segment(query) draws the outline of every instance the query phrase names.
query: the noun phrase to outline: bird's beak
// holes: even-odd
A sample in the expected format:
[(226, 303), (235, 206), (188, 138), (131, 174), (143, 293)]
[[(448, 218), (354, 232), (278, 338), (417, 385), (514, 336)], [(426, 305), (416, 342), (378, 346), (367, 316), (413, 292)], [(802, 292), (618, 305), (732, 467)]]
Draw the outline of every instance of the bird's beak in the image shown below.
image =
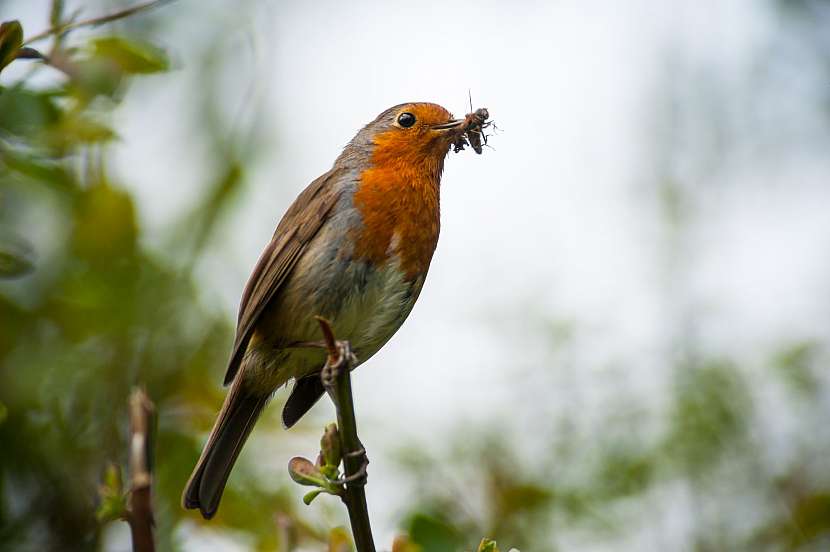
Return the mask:
[(454, 119), (444, 123), (438, 124), (430, 126), (433, 130), (448, 130), (458, 128), (466, 120), (462, 119)]

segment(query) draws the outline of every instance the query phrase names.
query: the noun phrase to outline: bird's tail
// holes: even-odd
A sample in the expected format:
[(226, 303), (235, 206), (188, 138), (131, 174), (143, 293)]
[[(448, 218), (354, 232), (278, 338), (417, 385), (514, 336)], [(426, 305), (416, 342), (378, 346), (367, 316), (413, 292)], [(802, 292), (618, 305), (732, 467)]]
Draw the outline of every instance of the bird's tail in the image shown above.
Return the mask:
[(211, 519), (216, 512), (225, 486), (233, 466), (260, 413), (268, 401), (269, 396), (255, 396), (243, 390), (242, 377), (237, 377), (231, 387), (201, 455), (183, 493), (182, 503), (185, 508), (192, 509), (198, 508), (205, 519)]

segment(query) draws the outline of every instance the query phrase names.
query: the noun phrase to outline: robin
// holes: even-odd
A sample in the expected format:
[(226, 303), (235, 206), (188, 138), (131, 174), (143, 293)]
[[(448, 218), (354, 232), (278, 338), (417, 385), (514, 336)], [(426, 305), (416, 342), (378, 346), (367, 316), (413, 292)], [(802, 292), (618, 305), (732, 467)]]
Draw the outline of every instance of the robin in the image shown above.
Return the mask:
[(290, 429), (325, 393), (319, 374), (327, 358), (324, 350), (309, 345), (320, 336), (315, 314), (330, 319), (338, 337), (349, 341), (359, 363), (368, 360), (392, 337), (410, 313), (422, 288), (440, 234), (439, 193), (444, 160), (451, 146), (458, 148), (474, 124), (481, 128), (480, 118), (455, 119), (444, 107), (431, 103), (406, 103), (389, 108), (358, 132), (327, 172), (312, 182), (296, 199), (282, 219), (254, 269), (241, 298), (235, 342), (223, 384), (231, 386), (183, 495), (184, 508), (198, 508), (207, 520), (215, 514), (232, 467), (260, 414), (277, 388), (292, 380), (296, 382), (282, 412), (283, 425)]

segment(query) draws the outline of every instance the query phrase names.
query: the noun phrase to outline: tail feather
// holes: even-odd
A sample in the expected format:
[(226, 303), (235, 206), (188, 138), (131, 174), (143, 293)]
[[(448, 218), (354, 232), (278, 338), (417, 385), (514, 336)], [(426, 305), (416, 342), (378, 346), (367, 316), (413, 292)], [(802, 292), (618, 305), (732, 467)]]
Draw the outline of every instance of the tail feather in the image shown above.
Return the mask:
[(286, 428), (290, 428), (302, 418), (320, 398), (325, 392), (319, 373), (313, 373), (312, 375), (306, 376), (297, 380), (291, 393), (283, 408), (282, 416), (283, 424)]
[(205, 519), (210, 519), (215, 515), (226, 483), (235, 462), (245, 442), (267, 401), (269, 396), (256, 396), (248, 394), (242, 390), (242, 378), (237, 378), (232, 385), (197, 464), (185, 488), (181, 502), (185, 508), (192, 509), (198, 508)]

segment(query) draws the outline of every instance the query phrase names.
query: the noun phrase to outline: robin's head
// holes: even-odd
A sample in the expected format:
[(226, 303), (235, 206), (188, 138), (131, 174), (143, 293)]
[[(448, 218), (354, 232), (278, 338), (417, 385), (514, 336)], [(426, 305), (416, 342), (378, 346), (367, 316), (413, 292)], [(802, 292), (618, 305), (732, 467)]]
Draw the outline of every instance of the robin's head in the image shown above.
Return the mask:
[(373, 165), (404, 164), (410, 167), (424, 166), (432, 170), (437, 168), (439, 172), (451, 145), (463, 131), (464, 119), (455, 119), (451, 113), (438, 104), (417, 102), (401, 104), (388, 109), (363, 128), (344, 151), (344, 157), (359, 157), (368, 156)]

